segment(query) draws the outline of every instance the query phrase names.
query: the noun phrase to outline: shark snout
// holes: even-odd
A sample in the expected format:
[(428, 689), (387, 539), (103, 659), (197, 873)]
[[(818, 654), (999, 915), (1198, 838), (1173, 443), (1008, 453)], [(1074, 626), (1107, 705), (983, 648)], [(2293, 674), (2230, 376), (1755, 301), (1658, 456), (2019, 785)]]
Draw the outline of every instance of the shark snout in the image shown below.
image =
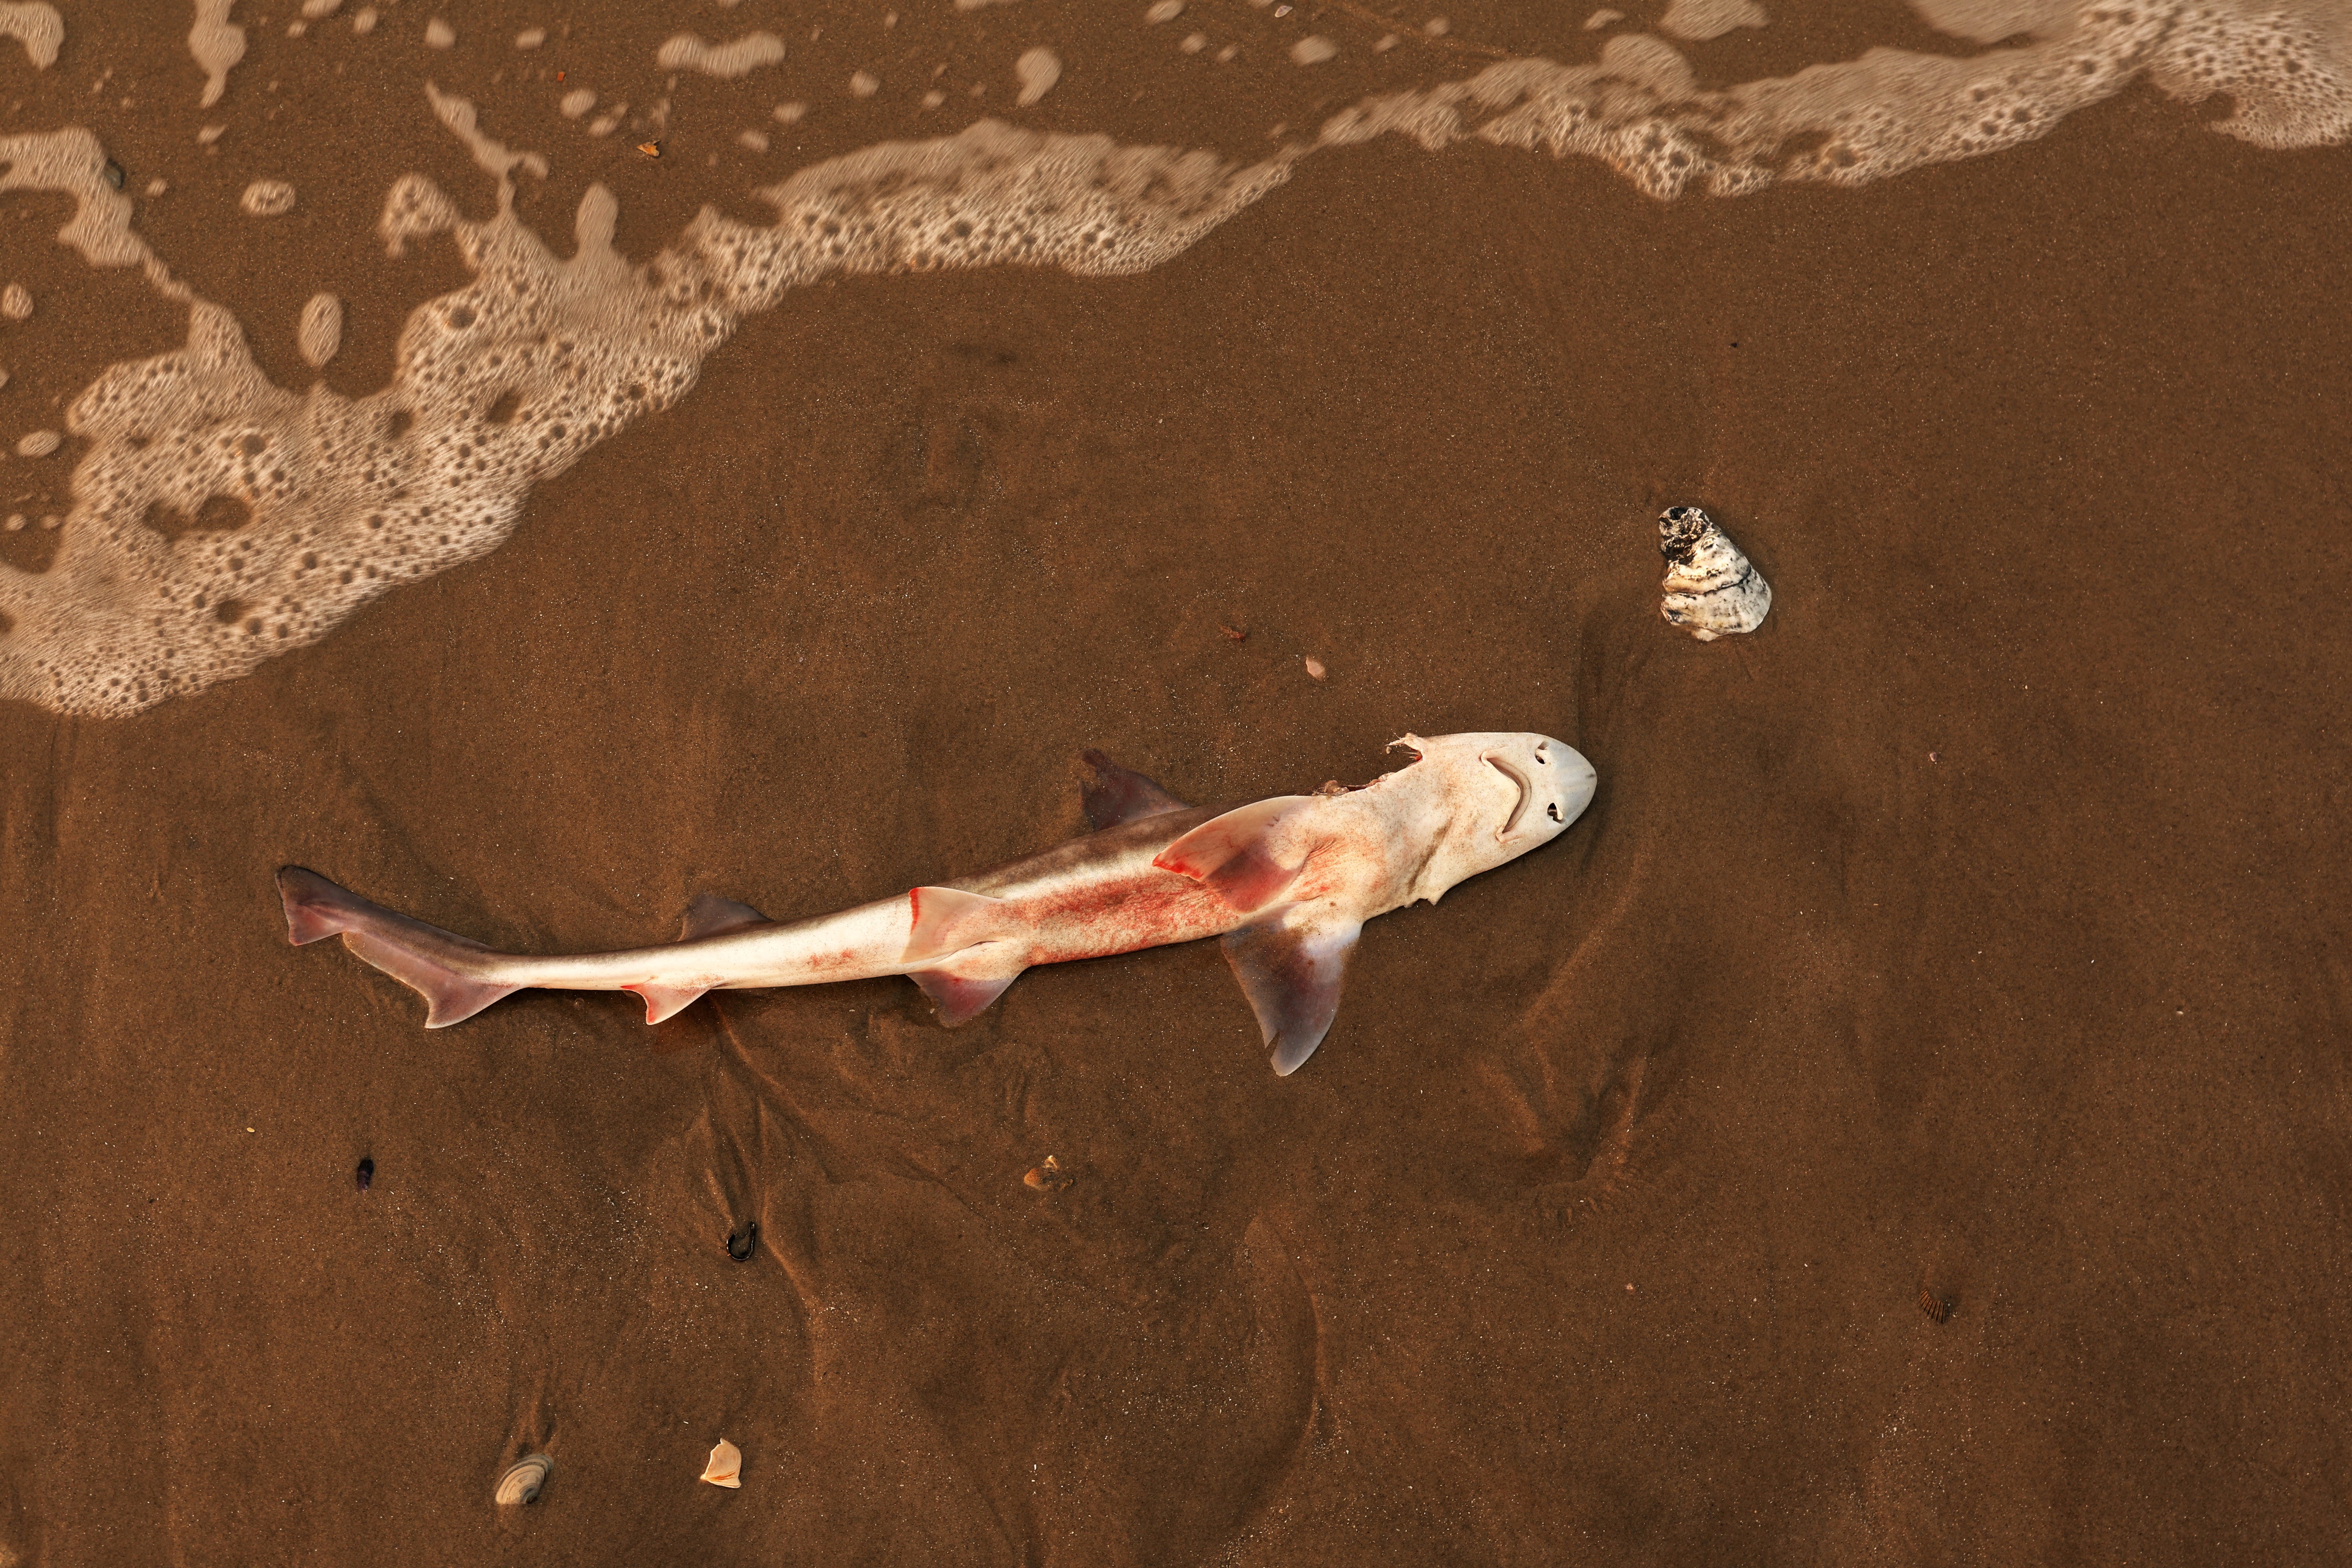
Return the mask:
[(1562, 829), (1576, 821), (1590, 805), (1597, 790), (1597, 771), (1580, 752), (1556, 742), (1549, 742), (1544, 749), (1547, 766), (1550, 771), (1551, 798), (1547, 804), (1547, 813)]
[(1544, 841), (1556, 835), (1576, 821), (1589, 805), (1597, 786), (1597, 773), (1583, 755), (1551, 737), (1528, 734), (1482, 751), (1481, 760), (1517, 787), (1518, 801), (1495, 836), (1498, 845), (1519, 840)]

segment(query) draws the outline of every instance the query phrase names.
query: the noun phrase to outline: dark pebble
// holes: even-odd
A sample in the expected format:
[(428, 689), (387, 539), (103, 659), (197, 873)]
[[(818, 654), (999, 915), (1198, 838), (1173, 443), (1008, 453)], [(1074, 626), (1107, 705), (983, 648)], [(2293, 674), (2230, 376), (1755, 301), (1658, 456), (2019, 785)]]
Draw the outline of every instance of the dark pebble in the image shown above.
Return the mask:
[(756, 1248), (759, 1228), (757, 1221), (747, 1221), (727, 1237), (726, 1247), (729, 1256), (736, 1261), (747, 1260)]
[(373, 1157), (363, 1157), (357, 1165), (354, 1178), (357, 1190), (365, 1192), (371, 1187), (375, 1167)]
[(117, 190), (123, 188), (126, 181), (126, 174), (122, 168), (110, 160), (104, 166), (103, 175), (110, 186)]

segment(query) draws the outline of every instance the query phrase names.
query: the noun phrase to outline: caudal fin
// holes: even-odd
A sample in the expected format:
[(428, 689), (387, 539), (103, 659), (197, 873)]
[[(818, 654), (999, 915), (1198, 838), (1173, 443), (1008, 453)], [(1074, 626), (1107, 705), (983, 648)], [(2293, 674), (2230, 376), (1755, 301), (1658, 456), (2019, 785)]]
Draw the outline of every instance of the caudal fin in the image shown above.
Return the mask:
[(428, 1002), (427, 1027), (443, 1027), (467, 1018), (522, 986), (478, 977), (467, 971), (478, 967), (479, 958), (499, 956), (484, 945), (382, 908), (302, 867), (283, 867), (277, 875), (291, 943), (299, 945), (341, 933), (347, 947), (364, 961), (417, 992)]

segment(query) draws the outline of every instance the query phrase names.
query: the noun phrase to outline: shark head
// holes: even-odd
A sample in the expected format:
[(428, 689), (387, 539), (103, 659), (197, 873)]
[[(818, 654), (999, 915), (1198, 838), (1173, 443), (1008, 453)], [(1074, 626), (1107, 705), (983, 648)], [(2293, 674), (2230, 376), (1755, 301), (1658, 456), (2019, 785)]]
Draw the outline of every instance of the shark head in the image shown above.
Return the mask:
[(1433, 901), (1462, 880), (1502, 865), (1554, 838), (1578, 819), (1594, 797), (1598, 776), (1587, 758), (1557, 739), (1532, 732), (1467, 732), (1432, 738), (1407, 735), (1391, 744), (1415, 752), (1416, 762), (1397, 778), (1412, 778), (1443, 819), (1434, 847), (1415, 879), (1412, 896)]

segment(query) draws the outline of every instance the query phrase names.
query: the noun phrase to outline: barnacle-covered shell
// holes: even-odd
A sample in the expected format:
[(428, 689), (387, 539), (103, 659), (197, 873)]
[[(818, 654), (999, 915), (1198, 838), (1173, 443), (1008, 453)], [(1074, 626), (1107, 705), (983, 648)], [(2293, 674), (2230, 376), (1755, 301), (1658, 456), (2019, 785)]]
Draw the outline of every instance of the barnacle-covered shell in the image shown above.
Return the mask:
[(713, 1447), (706, 1468), (698, 1479), (704, 1482), (730, 1489), (740, 1489), (742, 1455), (736, 1446), (722, 1438)]
[(503, 1472), (496, 1486), (495, 1500), (499, 1505), (517, 1506), (534, 1502), (553, 1468), (552, 1458), (542, 1453), (534, 1453), (519, 1460)]
[(1667, 563), (1663, 584), (1662, 615), (1667, 622), (1688, 630), (1696, 640), (1708, 641), (1724, 635), (1751, 632), (1765, 620), (1772, 598), (1769, 584), (1705, 510), (1696, 507), (1674, 507), (1660, 514), (1661, 551)]

